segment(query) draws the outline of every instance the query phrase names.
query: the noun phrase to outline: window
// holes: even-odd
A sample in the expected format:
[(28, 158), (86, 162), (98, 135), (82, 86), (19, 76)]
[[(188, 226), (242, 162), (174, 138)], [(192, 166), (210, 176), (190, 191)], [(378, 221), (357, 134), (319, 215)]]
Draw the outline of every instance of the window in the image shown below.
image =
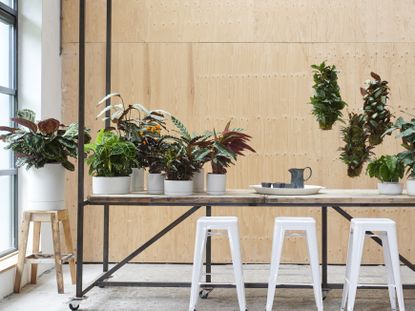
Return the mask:
[[(17, 24), (17, 16), (15, 0), (0, 0), (0, 125), (6, 125), (11, 126), (10, 119), (15, 113), (17, 105), (17, 38), (16, 34)], [(17, 202), (16, 198), (17, 182), (17, 171), (14, 166), (14, 155), (9, 151), (4, 149), (4, 143), (0, 142), (0, 256), (5, 255), (13, 251), (17, 248)]]

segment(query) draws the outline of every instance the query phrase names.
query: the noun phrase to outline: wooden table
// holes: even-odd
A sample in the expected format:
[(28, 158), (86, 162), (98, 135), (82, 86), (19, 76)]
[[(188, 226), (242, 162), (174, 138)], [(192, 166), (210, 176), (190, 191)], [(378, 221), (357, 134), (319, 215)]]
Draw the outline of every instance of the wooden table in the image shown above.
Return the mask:
[[(95, 286), (103, 287), (108, 286), (164, 287), (190, 287), (190, 282), (136, 282), (114, 281), (108, 280), (115, 272), (134, 258), (202, 207), (206, 209), (206, 216), (211, 216), (212, 206), (258, 206), (271, 207), (275, 206), (310, 207), (320, 207), (322, 220), (322, 287), (325, 292), (331, 289), (342, 288), (343, 284), (328, 283), (327, 269), (328, 265), (327, 234), (328, 221), (327, 216), (328, 208), (331, 208), (350, 221), (353, 217), (345, 211), (342, 207), (415, 207), (415, 197), (404, 195), (395, 196), (379, 195), (376, 190), (322, 190), (320, 194), (303, 196), (284, 196), (262, 195), (250, 190), (233, 190), (219, 196), (213, 196), (205, 194), (195, 194), (191, 196), (182, 196), (176, 197), (161, 195), (149, 195), (145, 193), (137, 193), (125, 195), (90, 195), (80, 210), (82, 215), (78, 215), (78, 235), (83, 232), (83, 220), (84, 208), (90, 205), (102, 205), (104, 209), (103, 264), (103, 273), (92, 282), (84, 288), (82, 283), (83, 255), (83, 239), (78, 239), (77, 243), (78, 261), (77, 296), (73, 299), (80, 299)], [(114, 266), (109, 269), (108, 262), (109, 240), (109, 205), (154, 206), (186, 206), (190, 207), (185, 213), (168, 225)], [(206, 281), (202, 288), (201, 296), (207, 298), (209, 292), (216, 287), (234, 287), (230, 284), (216, 284), (212, 282), (210, 274), (211, 270), (211, 241), (208, 237), (206, 255)], [(246, 288), (266, 288), (268, 283), (246, 283)], [(401, 255), (401, 261), (415, 272), (415, 265)], [(288, 285), (277, 285), (286, 288), (306, 288), (311, 287), (306, 285)], [(360, 288), (387, 288), (386, 286), (366, 285)], [(403, 288), (415, 288), (414, 284), (405, 284)], [(371, 238), (381, 245), (381, 241), (375, 237)]]

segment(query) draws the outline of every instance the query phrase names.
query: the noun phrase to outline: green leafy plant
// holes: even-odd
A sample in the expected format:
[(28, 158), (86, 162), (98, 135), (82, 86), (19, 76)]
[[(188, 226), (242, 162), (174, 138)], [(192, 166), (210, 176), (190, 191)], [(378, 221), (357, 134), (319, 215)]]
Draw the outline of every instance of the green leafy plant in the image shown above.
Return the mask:
[(371, 71), (371, 77), (374, 79), (366, 81), (366, 88), (361, 88), (361, 92), (364, 102), (363, 108), (366, 118), (366, 122), (365, 126), (369, 134), (369, 141), (370, 145), (375, 146), (381, 144), (383, 140), (383, 135), (393, 124), (391, 121), (392, 116), (391, 112), (387, 108), (387, 104), (389, 97), (389, 91), (388, 82), (381, 79), (379, 75)]
[(319, 123), (320, 128), (323, 130), (330, 130), (335, 122), (341, 120), (342, 116), (342, 110), (347, 104), (342, 99), (340, 93), (340, 88), (337, 82), (338, 78), (338, 72), (334, 65), (330, 66), (323, 62), (319, 65), (312, 65), (313, 71), (313, 77), (314, 83), (313, 87), (315, 94), (310, 99), (310, 103), (313, 107), (313, 114)]
[[(10, 120), (21, 127), (15, 127), (1, 126), (0, 131), (7, 132), (7, 134), (0, 135), (0, 139), (6, 143), (6, 149), (11, 149), (15, 154), (16, 158), (16, 167), (26, 166), (27, 170), (32, 167), (41, 168), (50, 163), (60, 163), (65, 168), (73, 172), (75, 168), (68, 158), (76, 158), (78, 151), (77, 145), (78, 143), (78, 125), (75, 123), (66, 126), (62, 124), (57, 120), (53, 118), (46, 119), (35, 123), (36, 116), (34, 112), (28, 109), (18, 111), (16, 118)], [(86, 129), (84, 140), (89, 143), (90, 135)]]
[(379, 158), (374, 160), (369, 163), (367, 169), (367, 173), (371, 178), (375, 177), (382, 182), (399, 182), (399, 179), (403, 178), (405, 169), (403, 163), (398, 156), (394, 155), (384, 155)]
[(407, 174), (408, 172), (410, 178), (415, 178), (415, 118), (413, 118), (409, 121), (406, 121), (401, 117), (396, 120), (394, 125), (387, 131), (383, 134), (386, 135), (391, 133), (394, 131), (398, 130), (399, 134), (395, 137), (403, 139), (401, 145), (405, 150), (399, 153), (398, 156), (403, 163), (407, 169)]
[(208, 156), (210, 160), (212, 168), (212, 173), (217, 174), (226, 174), (227, 168), (234, 164), (237, 159), (237, 156), (244, 156), (244, 151), (248, 150), (252, 152), (257, 152), (252, 147), (248, 145), (249, 142), (252, 137), (249, 135), (242, 132), (243, 130), (239, 128), (230, 129), (230, 125), (231, 121), (229, 121), (222, 132), (218, 133), (214, 130), (211, 136), (210, 151)]
[(350, 113), (349, 114), (348, 126), (341, 128), (342, 138), (345, 145), (341, 149), (340, 159), (348, 166), (347, 172), (349, 177), (355, 177), (360, 176), (364, 163), (370, 159), (373, 147), (368, 145), (367, 142), (369, 136), (365, 128), (365, 119), (362, 114)]
[(137, 166), (136, 146), (133, 143), (125, 140), (118, 135), (109, 130), (101, 129), (98, 133), (95, 142), (91, 143), (85, 145), (85, 150), (88, 155), (87, 162), (89, 166), (89, 174), (94, 176), (103, 177), (108, 177), (129, 176), (132, 172), (132, 168)]

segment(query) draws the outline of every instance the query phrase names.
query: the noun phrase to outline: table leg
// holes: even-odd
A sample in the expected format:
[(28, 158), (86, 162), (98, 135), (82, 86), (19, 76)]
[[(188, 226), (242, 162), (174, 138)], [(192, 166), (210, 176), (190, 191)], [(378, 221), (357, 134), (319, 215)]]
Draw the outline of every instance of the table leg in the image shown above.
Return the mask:
[(84, 220), (84, 205), (83, 201), (78, 203), (77, 226), (77, 247), (76, 252), (77, 256), (76, 279), (76, 298), (82, 298), (83, 296), (82, 290), (83, 274), (83, 242)]
[[(210, 283), (211, 281), (211, 236), (208, 235), (207, 239), (206, 248), (206, 283)], [(211, 206), (206, 206), (206, 216), (208, 217), (212, 216), (211, 213)]]
[(328, 239), (327, 235), (328, 227), (327, 229), (328, 224), (327, 217), (328, 215), (327, 206), (322, 206), (321, 214), (322, 228), (322, 289), (324, 294), (324, 298), (326, 295), (326, 291), (328, 287), (327, 285), (328, 283), (328, 276), (327, 272), (328, 268)]
[(109, 205), (104, 205), (104, 214), (103, 235), (103, 272), (107, 272), (108, 270), (109, 256), (109, 215), (110, 211), (109, 210)]

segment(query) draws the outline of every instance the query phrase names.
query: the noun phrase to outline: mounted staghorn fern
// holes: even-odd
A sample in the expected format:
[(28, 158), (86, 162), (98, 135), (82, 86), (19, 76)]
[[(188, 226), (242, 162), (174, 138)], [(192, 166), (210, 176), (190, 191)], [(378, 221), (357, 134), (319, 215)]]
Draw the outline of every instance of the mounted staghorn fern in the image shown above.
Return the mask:
[(375, 80), (370, 80), (366, 81), (366, 88), (361, 88), (361, 94), (363, 95), (364, 105), (363, 107), (366, 119), (365, 126), (369, 134), (369, 145), (374, 146), (381, 144), (383, 140), (383, 134), (392, 127), (393, 123), (391, 122), (392, 114), (387, 108), (387, 102), (389, 98), (389, 91), (388, 82), (381, 79), (379, 75), (371, 71), (371, 77)]
[(313, 88), (315, 90), (315, 94), (310, 99), (310, 103), (313, 107), (313, 114), (319, 123), (320, 128), (323, 130), (331, 130), (334, 123), (341, 120), (342, 116), (342, 110), (347, 104), (341, 98), (339, 86), (337, 82), (338, 78), (335, 65), (329, 66), (323, 62), (319, 65), (312, 65), (314, 75), (313, 76), (314, 83)]
[(367, 162), (372, 154), (373, 147), (368, 145), (367, 142), (369, 136), (365, 128), (365, 119), (363, 115), (354, 113), (349, 113), (349, 118), (348, 125), (341, 130), (345, 146), (341, 148), (342, 154), (341, 152), (340, 158), (348, 167), (347, 172), (349, 177), (356, 177), (361, 174), (364, 163)]

